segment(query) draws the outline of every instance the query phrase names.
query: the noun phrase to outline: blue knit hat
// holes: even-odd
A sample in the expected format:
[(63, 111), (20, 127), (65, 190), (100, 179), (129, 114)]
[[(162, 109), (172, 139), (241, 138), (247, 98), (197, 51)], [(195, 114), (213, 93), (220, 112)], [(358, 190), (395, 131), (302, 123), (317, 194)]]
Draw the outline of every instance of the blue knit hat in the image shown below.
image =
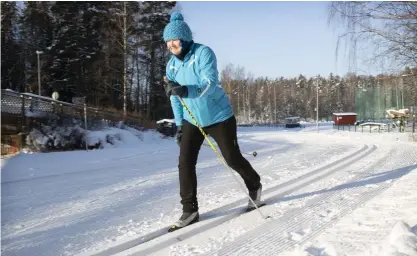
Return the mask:
[(185, 21), (184, 23), (184, 19), (181, 13), (177, 12), (173, 12), (170, 19), (170, 23), (166, 25), (163, 34), (164, 41), (180, 39), (186, 42), (191, 42), (192, 40), (192, 33), (189, 27)]

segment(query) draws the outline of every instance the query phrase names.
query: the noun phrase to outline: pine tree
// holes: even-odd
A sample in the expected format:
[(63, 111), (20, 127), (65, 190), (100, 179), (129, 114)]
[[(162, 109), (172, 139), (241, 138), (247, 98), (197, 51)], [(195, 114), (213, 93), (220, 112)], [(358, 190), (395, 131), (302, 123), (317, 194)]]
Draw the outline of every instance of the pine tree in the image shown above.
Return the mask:
[(139, 27), (140, 39), (139, 45), (143, 50), (143, 55), (140, 56), (147, 64), (149, 68), (147, 78), (147, 84), (149, 100), (147, 110), (147, 118), (154, 120), (161, 118), (164, 113), (166, 113), (169, 106), (167, 97), (165, 95), (163, 87), (163, 76), (165, 73), (165, 66), (169, 57), (165, 43), (163, 40), (163, 29), (169, 22), (170, 17), (169, 12), (175, 7), (176, 3), (174, 2), (141, 2), (141, 14), (146, 13), (146, 15), (141, 15), (138, 23), (142, 25)]
[(22, 81), (24, 68), (21, 48), (19, 43), (18, 24), (18, 19), (16, 2), (1, 1), (1, 75), (1, 83), (2, 89), (9, 88), (14, 90), (23, 91), (23, 85)]
[(63, 100), (70, 102), (72, 101), (72, 97), (77, 96), (79, 97), (87, 95), (87, 85), (93, 81), (92, 76), (94, 71), (91, 69), (99, 51), (99, 36), (96, 29), (95, 18), (95, 10), (90, 8), (91, 2), (56, 2), (52, 9), (55, 16), (54, 39), (51, 46), (50, 55), (52, 57), (51, 80), (54, 81), (54, 90), (62, 91)]
[[(33, 92), (37, 94), (39, 90), (38, 85), (38, 69), (37, 56), (36, 52), (40, 51), (44, 53), (40, 55), (40, 75), (42, 88), (44, 92), (42, 95), (52, 95), (48, 87), (51, 82), (48, 67), (51, 62), (51, 57), (49, 54), (48, 46), (50, 46), (52, 42), (53, 24), (50, 10), (53, 3), (49, 2), (37, 2), (26, 2), (20, 19), (22, 39), (21, 42), (25, 65), (25, 81), (26, 91)], [(47, 92), (45, 94), (45, 88)]]

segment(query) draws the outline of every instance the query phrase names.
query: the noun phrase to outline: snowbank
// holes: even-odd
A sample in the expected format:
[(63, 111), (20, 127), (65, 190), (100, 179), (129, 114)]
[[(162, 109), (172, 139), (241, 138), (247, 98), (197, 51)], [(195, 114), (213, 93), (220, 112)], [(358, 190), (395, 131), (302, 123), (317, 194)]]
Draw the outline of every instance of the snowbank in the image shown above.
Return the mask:
[(369, 255), (376, 256), (398, 256), (402, 255), (417, 256), (417, 225), (412, 228), (406, 223), (403, 221), (398, 221), (394, 226), (389, 235), (386, 239), (381, 245), (377, 247), (372, 249)]
[(84, 150), (86, 147), (86, 142), (89, 149), (119, 148), (123, 147), (130, 148), (140, 146), (145, 141), (151, 141), (160, 140), (161, 138), (160, 134), (154, 131), (140, 131), (122, 124), (117, 125), (118, 128), (114, 127), (105, 127), (98, 131), (87, 131), (78, 124), (73, 125), (75, 126), (64, 127), (53, 125), (43, 125), (38, 129), (33, 129), (28, 135), (26, 139), (26, 147), (23, 152), (47, 152), (56, 151), (77, 150), (75, 149)]
[(158, 121), (155, 123), (160, 124), (166, 122), (171, 123), (175, 123), (174, 120), (175, 119), (163, 119)]
[(137, 147), (141, 145), (145, 142), (157, 142), (161, 140), (163, 136), (159, 133), (153, 130), (144, 131), (140, 131), (134, 128), (127, 126), (120, 122), (117, 127), (112, 127), (106, 128), (100, 131), (89, 131), (87, 136), (88, 146), (92, 147), (98, 144), (101, 145), (100, 148), (116, 148), (124, 147), (128, 148)]
[(114, 128), (116, 127), (112, 127), (97, 131), (89, 131), (87, 134), (87, 141), (89, 147), (100, 148), (128, 147), (135, 147), (141, 144), (142, 141), (144, 141), (144, 134), (154, 134), (157, 136), (154, 131), (141, 132), (133, 128), (127, 127), (123, 127), (126, 129)]

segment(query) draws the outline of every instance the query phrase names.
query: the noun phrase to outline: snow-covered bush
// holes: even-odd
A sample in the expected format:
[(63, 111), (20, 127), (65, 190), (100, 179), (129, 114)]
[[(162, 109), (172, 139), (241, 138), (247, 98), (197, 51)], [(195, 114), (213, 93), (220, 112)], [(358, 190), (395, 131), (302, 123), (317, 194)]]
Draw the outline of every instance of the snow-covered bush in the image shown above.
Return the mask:
[(112, 145), (118, 144), (117, 143), (117, 142), (122, 140), (121, 135), (118, 133), (114, 133), (116, 134), (107, 134), (106, 137), (106, 142)]
[[(140, 141), (143, 141), (143, 133), (127, 125), (122, 121), (112, 124), (118, 128), (109, 126), (107, 123), (100, 120), (90, 120), (88, 131), (84, 129), (84, 123), (81, 119), (73, 118), (64, 118), (60, 120), (52, 119), (42, 122), (36, 121), (33, 123), (36, 128), (31, 131), (26, 138), (26, 146), (25, 151), (30, 152), (41, 152), (62, 151), (79, 149), (84, 150), (87, 142), (88, 149), (100, 149), (108, 147), (119, 147), (121, 144), (134, 143), (137, 137)], [(92, 130), (91, 124), (93, 124), (94, 129)]]
[(86, 131), (78, 125), (65, 127), (59, 126), (52, 126), (41, 124), (39, 129), (34, 129), (30, 132), (26, 138), (26, 146), (29, 150), (34, 151), (47, 152), (60, 150), (58, 151), (68, 150), (81, 149), (85, 148), (85, 139)]

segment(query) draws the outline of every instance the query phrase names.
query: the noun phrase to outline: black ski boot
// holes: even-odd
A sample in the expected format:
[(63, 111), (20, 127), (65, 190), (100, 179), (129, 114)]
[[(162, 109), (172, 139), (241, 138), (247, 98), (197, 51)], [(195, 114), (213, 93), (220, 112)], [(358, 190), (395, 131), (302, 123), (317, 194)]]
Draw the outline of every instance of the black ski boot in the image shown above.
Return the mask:
[[(264, 205), (265, 205), (265, 203), (261, 201), (262, 185), (261, 183), (260, 186), (257, 190), (251, 191), (249, 191), (249, 195), (250, 197), (254, 202), (258, 208)], [(253, 204), (251, 200), (249, 200), (248, 205), (247, 211), (251, 211), (255, 209), (256, 209), (255, 205)]]
[(168, 232), (172, 232), (179, 229), (197, 222), (199, 221), (199, 212), (197, 211), (195, 212), (183, 212), (182, 216), (180, 218), (168, 231)]

